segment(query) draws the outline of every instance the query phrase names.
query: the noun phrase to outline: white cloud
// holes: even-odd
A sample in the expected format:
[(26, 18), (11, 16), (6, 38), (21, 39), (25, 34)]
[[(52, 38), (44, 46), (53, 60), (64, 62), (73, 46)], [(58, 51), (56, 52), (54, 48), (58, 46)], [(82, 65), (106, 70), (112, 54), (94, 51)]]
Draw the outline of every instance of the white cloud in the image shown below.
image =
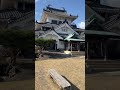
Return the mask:
[(35, 2), (38, 2), (40, 0), (35, 0)]
[(41, 0), (41, 3), (46, 4), (46, 3), (50, 3), (57, 0)]
[(35, 12), (35, 15), (39, 14), (37, 13), (39, 12)]
[(85, 29), (85, 22), (80, 22), (82, 23), (78, 23), (78, 28)]

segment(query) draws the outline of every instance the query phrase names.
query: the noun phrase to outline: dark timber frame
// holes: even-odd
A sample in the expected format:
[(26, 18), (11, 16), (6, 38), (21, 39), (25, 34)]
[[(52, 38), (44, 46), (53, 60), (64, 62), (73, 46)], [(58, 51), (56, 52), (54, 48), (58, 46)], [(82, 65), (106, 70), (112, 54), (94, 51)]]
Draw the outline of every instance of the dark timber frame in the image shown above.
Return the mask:
[[(93, 56), (91, 46), (93, 47), (94, 51), (96, 50), (94, 48), (96, 47), (93, 45), (100, 46), (96, 48), (98, 48), (96, 51), (101, 54), (98, 55), (98, 58), (101, 58), (106, 61), (108, 59), (108, 55), (107, 50), (108, 42), (111, 40), (115, 40), (116, 39), (120, 40), (120, 35), (113, 33), (107, 32), (109, 33), (105, 32), (105, 34), (103, 30), (102, 32), (101, 30), (102, 34), (98, 33), (97, 34), (95, 30), (95, 33), (93, 29), (92, 32), (93, 30), (93, 34), (90, 30), (91, 33), (90, 34), (88, 30), (86, 30), (85, 34), (86, 32), (86, 60), (92, 59), (91, 58), (91, 53)], [(96, 57), (93, 58), (96, 59)]]

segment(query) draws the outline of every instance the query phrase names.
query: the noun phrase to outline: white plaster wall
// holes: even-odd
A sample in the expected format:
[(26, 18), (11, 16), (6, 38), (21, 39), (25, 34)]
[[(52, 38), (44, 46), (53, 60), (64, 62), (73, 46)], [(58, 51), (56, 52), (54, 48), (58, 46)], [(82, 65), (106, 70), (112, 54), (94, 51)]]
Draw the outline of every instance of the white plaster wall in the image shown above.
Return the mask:
[[(47, 22), (52, 22), (52, 20), (62, 21), (62, 22), (66, 19), (62, 17), (53, 16), (49, 16), (47, 19)], [(68, 23), (71, 23), (71, 20), (69, 19), (67, 19)]]
[(65, 46), (63, 41), (59, 41), (59, 49), (63, 49), (62, 50), (66, 47)]
[(39, 35), (40, 31), (35, 31), (35, 35)]
[(74, 32), (68, 29), (66, 30), (68, 31), (63, 31), (63, 29), (61, 28), (55, 31), (58, 33), (65, 34), (72, 34)]
[[(72, 30), (70, 29), (72, 28), (70, 28), (66, 25), (61, 26), (60, 28), (58, 28), (54, 30), (58, 33), (65, 34), (71, 34), (75, 32)], [(65, 29), (66, 29), (66, 31), (62, 30)]]
[(120, 0), (100, 0), (100, 2), (103, 6), (104, 5), (115, 7), (119, 7), (120, 9)]
[(58, 49), (64, 49), (64, 45), (63, 42), (59, 41), (59, 39), (56, 35), (48, 34), (50, 35), (46, 35), (45, 38), (47, 39), (51, 39), (56, 40), (57, 48)]

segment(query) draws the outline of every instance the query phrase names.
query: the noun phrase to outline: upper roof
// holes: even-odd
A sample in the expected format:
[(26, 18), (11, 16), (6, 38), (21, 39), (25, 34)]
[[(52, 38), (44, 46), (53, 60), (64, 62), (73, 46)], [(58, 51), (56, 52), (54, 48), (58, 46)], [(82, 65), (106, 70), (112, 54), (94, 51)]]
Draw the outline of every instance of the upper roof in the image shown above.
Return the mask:
[(68, 19), (68, 18), (72, 21), (73, 21), (77, 18), (78, 18), (77, 14), (76, 16), (74, 15), (68, 14), (66, 10), (65, 9), (61, 9), (53, 8), (49, 6), (47, 6), (45, 10), (44, 8), (43, 11), (42, 16), (40, 21), (42, 22), (46, 22), (47, 17), (50, 16), (54, 17), (54, 16)]
[(67, 12), (64, 8), (62, 9), (53, 8), (49, 6), (47, 6), (46, 9), (43, 10), (50, 11), (54, 11), (63, 12)]

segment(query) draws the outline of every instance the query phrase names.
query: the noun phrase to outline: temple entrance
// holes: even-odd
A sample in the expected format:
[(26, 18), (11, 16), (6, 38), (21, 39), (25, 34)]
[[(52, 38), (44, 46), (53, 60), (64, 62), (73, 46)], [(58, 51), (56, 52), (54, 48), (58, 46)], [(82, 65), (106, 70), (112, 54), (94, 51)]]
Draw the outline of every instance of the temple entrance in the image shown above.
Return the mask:
[(71, 43), (72, 45), (72, 49), (73, 51), (77, 51), (78, 50), (78, 46), (77, 42), (73, 42)]
[(80, 42), (76, 42), (70, 41), (72, 42), (65, 42), (64, 46), (65, 44), (65, 50), (74, 51), (80, 51)]
[(101, 41), (99, 40), (94, 40), (90, 42), (89, 43), (89, 58), (92, 58), (90, 59), (97, 58), (95, 59), (100, 58), (98, 59), (102, 58), (103, 58), (103, 46)]

